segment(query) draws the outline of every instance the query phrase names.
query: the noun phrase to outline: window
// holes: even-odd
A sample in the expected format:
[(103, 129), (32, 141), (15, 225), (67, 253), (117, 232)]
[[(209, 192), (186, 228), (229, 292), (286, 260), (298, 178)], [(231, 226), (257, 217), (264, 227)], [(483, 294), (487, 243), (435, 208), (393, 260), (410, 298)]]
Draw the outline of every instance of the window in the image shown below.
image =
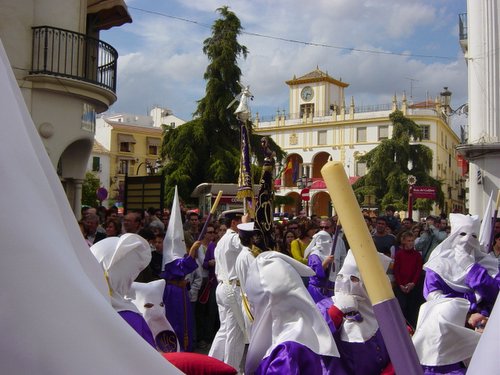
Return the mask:
[(148, 137), (147, 140), (147, 144), (148, 154), (153, 155), (158, 155), (158, 152), (160, 144), (160, 140), (161, 139)]
[(324, 131), (318, 131), (318, 145), (326, 145), (327, 143), (327, 132), (326, 130)]
[(421, 125), (422, 133), (422, 140), (430, 140), (430, 126), (428, 125)]
[(118, 173), (121, 174), (128, 174), (130, 162), (129, 160), (125, 160), (121, 159), (120, 161), (119, 159), (119, 169)]
[(381, 140), (388, 139), (389, 127), (387, 126), (379, 126), (378, 129), (378, 138), (379, 142)]
[(122, 152), (133, 152), (134, 150), (133, 146), (136, 142), (134, 137), (132, 135), (122, 134), (118, 134), (119, 151)]
[(100, 172), (100, 157), (98, 157), (94, 156), (92, 160), (92, 171), (95, 172)]
[(355, 167), (355, 175), (360, 177), (365, 175), (366, 173), (366, 163), (362, 162), (356, 162)]
[(131, 147), (131, 143), (127, 142), (121, 142), (119, 148), (120, 152), (132, 152), (133, 148)]
[(301, 119), (305, 114), (307, 118), (308, 117), (313, 116), (314, 112), (314, 104), (310, 103), (308, 104), (302, 104), (300, 107), (300, 115)]
[(358, 143), (361, 142), (366, 142), (366, 135), (367, 131), (366, 127), (358, 127), (356, 130), (357, 137), (356, 138)]

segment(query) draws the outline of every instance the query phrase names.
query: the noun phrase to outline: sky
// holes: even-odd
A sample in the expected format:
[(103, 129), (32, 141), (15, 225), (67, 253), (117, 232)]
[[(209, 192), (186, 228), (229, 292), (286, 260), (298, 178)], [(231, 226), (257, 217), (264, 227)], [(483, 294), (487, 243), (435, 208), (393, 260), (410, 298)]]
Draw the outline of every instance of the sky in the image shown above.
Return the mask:
[[(453, 94), (451, 105), (454, 109), (467, 102), (467, 67), (459, 44), (458, 15), (466, 12), (466, 0), (254, 0), (250, 1), (212, 0), (195, 1), (177, 0), (126, 0), (133, 22), (101, 32), (100, 38), (117, 49), (119, 56), (118, 63), (117, 102), (111, 106), (107, 113), (130, 113), (144, 115), (155, 105), (172, 110), (175, 115), (187, 121), (191, 119), (198, 100), (204, 97), (206, 82), (203, 77), (208, 61), (202, 50), (204, 40), (210, 36), (212, 23), (219, 17), (218, 8), (227, 5), (241, 21), (243, 32), (237, 40), (249, 50), (247, 58), (237, 61), (242, 73), (241, 82), (249, 87), (255, 99), (251, 102), (251, 112), (265, 118), (275, 114), (277, 110), (288, 110), (289, 88), (284, 81), (310, 73), (317, 68), (349, 84), (345, 91), (346, 101), (353, 97), (356, 106), (390, 104), (395, 93), (400, 101), (403, 91), (412, 102), (424, 101), (428, 97), (436, 98), (446, 85)], [(466, 121), (458, 117), (454, 124)]]

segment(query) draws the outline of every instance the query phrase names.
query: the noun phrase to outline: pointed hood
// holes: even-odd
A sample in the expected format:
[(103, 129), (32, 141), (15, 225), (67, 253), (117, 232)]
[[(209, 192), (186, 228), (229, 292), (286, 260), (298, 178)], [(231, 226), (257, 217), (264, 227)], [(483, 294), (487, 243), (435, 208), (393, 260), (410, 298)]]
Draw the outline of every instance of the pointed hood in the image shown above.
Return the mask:
[(460, 298), (441, 298), (426, 302), (420, 308), (416, 331), (412, 338), (417, 353), (421, 364), (428, 366), (441, 366), (454, 364), (471, 358), (482, 334), (465, 327), (466, 320), (470, 305), (468, 300)]
[(313, 235), (311, 242), (307, 247), (304, 252), (304, 258), (308, 258), (310, 254), (315, 254), (323, 261), (327, 257), (331, 255), (332, 251), (333, 241), (332, 237), (327, 231), (322, 230)]
[(164, 279), (161, 279), (146, 283), (133, 282), (132, 287), (135, 297), (133, 302), (144, 318), (152, 332), (157, 349), (162, 352), (178, 352), (180, 347), (174, 330), (166, 317), (165, 308), (163, 301), (163, 295), (166, 283)]
[[(0, 254), (1, 313), (0, 328), (2, 333), (0, 359), (3, 374), (35, 374), (42, 375), (65, 374), (77, 375), (118, 373), (122, 375), (142, 374), (146, 362), (149, 374), (177, 374), (182, 373), (163, 358), (117, 314), (110, 304), (108, 290), (101, 267), (85, 243), (60, 181), (28, 111), (4, 49), (0, 40), (0, 110), (4, 132), (0, 141), (0, 158), (4, 161), (0, 168), (0, 204), (2, 208), (0, 232), (2, 250)], [(29, 212), (36, 225), (30, 227), (29, 235), (20, 235), (18, 222), (12, 219), (12, 212)]]
[(492, 235), (493, 226), (492, 219), (494, 215), (493, 200), (493, 190), (489, 197), (483, 216), (479, 232), (479, 241), (481, 246), (482, 246), (481, 250), (487, 253), (491, 245), (491, 240), (493, 239)]
[(183, 258), (186, 254), (186, 246), (184, 236), (184, 232), (182, 219), (179, 200), (177, 186), (175, 186), (175, 190), (170, 219), (163, 243), (163, 248), (162, 271), (165, 269), (165, 265), (168, 264), (177, 259)]
[(479, 217), (477, 215), (449, 214), (451, 229), (450, 235), (437, 246), (430, 255), (428, 262), (424, 264), (424, 269), (431, 270), (439, 275), (445, 282), (449, 286), (454, 290), (461, 292), (467, 292), (471, 290), (465, 281), (468, 271), (460, 266), (460, 255), (456, 248), (459, 246), (465, 247), (474, 258), (475, 263), (478, 263), (487, 269), (488, 273), (493, 277), (498, 273), (498, 262), (494, 257), (489, 254), (485, 254), (481, 249), (482, 248), (477, 238), (479, 233), (480, 225)]
[(110, 237), (102, 240), (89, 248), (101, 265), (107, 278), (111, 297), (111, 302), (116, 311), (129, 311), (138, 312), (131, 299), (134, 297), (131, 288), (132, 283), (143, 269), (146, 268), (151, 260), (151, 252), (150, 247), (147, 241), (139, 235), (130, 233), (126, 233), (120, 237)]
[(291, 341), (302, 344), (317, 354), (339, 357), (337, 348), (326, 322), (322, 316), (304, 285), (301, 277), (309, 277), (315, 274), (312, 269), (290, 257), (276, 251), (266, 251), (257, 256), (248, 271), (246, 286), (249, 304), (255, 319), (252, 326), (252, 337), (246, 359), (246, 373), (253, 373), (263, 358), (269, 355), (272, 350), (282, 342)]

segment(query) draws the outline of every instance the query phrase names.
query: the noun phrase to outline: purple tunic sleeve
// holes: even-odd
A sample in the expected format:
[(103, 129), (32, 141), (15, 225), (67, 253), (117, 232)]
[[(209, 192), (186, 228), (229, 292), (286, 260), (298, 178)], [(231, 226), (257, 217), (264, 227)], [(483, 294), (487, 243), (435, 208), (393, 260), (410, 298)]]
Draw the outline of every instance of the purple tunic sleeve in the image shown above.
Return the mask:
[(470, 297), (467, 293), (458, 292), (449, 287), (446, 283), (438, 274), (431, 270), (426, 270), (423, 293), (425, 298), (433, 291), (440, 291), (444, 297), (454, 298), (459, 297), (468, 299), (471, 303), (476, 301), (474, 296), (471, 302)]
[(131, 311), (121, 311), (117, 313), (130, 325), (130, 326), (154, 348), (156, 349), (156, 347), (152, 332), (143, 317), (139, 314), (135, 312)]
[(198, 265), (195, 259), (189, 256), (185, 256), (184, 258), (180, 258), (173, 261), (165, 265), (165, 269), (161, 276), (167, 280), (167, 281), (173, 279), (183, 278), (187, 275), (195, 270), (198, 266)]
[(340, 360), (338, 357), (318, 355), (305, 346), (295, 342), (288, 341), (282, 343), (275, 347), (268, 357), (263, 359), (254, 374), (263, 375), (277, 375), (288, 374), (292, 375), (307, 374), (328, 374), (343, 375), (347, 374)]
[(326, 277), (325, 271), (322, 265), (322, 261), (321, 260), (317, 255), (313, 254), (308, 257), (308, 263), (309, 267), (314, 270), (316, 274), (315, 276), (311, 276), (310, 281), (311, 279), (310, 283), (314, 278), (314, 280), (323, 279)]
[(466, 284), (482, 297), (485, 302), (489, 304), (494, 304), (496, 300), (499, 291), (499, 287), (497, 281), (489, 275), (486, 269), (482, 266), (477, 263), (473, 265), (466, 278)]
[(315, 271), (316, 275), (310, 277), (307, 289), (311, 295), (315, 303), (319, 302), (322, 298), (331, 296), (333, 291), (333, 283), (329, 281), (325, 271), (322, 265), (321, 259), (317, 255), (313, 254), (308, 257), (308, 263), (309, 267)]
[(316, 303), (316, 305), (329, 327), (332, 334), (336, 332), (337, 330), (329, 314), (328, 313), (329, 308), (333, 305), (333, 302), (331, 298), (325, 298)]

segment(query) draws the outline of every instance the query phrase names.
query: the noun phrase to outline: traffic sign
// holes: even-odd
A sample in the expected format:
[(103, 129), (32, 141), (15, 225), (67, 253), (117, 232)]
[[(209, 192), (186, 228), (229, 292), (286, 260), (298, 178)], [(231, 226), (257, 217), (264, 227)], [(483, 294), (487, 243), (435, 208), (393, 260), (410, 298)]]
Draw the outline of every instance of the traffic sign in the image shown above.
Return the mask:
[(310, 201), (310, 189), (308, 188), (304, 188), (303, 190), (302, 188), (300, 195), (302, 200), (305, 201)]

